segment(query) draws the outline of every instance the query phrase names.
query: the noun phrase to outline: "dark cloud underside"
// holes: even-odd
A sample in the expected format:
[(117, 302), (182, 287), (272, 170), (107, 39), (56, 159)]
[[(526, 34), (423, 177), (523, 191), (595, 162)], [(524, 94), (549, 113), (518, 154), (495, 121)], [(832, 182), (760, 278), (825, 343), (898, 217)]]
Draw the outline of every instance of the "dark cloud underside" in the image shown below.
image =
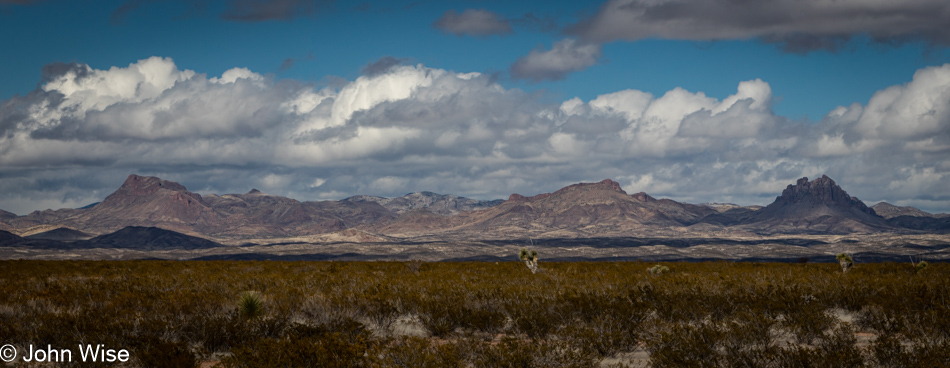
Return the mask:
[(386, 56), (377, 60), (362, 67), (360, 71), (362, 75), (372, 76), (384, 73), (388, 71), (393, 67), (401, 64), (407, 61), (407, 58), (397, 58), (390, 56)]
[(564, 79), (568, 74), (585, 69), (597, 63), (601, 57), (602, 49), (601, 45), (581, 42), (573, 39), (565, 39), (554, 44), (551, 50), (535, 49), (527, 55), (520, 58), (511, 66), (510, 71), (511, 76), (516, 79), (528, 79), (536, 82), (544, 80), (557, 80)]
[(229, 0), (227, 3), (227, 8), (221, 17), (227, 20), (253, 22), (275, 20), (279, 20), (284, 21), (303, 16), (310, 16), (318, 12), (327, 10), (336, 2), (333, 0)]
[(446, 11), (442, 16), (433, 23), (433, 27), (441, 30), (444, 32), (459, 35), (482, 36), (499, 35), (511, 33), (512, 29), (508, 21), (497, 14), (486, 10), (467, 9), (461, 13), (451, 10)]
[(596, 15), (568, 28), (567, 32), (593, 42), (607, 42), (615, 40), (637, 40), (651, 38), (691, 40), (730, 40), (756, 39), (775, 44), (789, 52), (806, 52), (820, 49), (834, 51), (856, 36), (865, 36), (876, 42), (897, 43), (920, 41), (933, 45), (950, 46), (950, 3), (943, 0), (888, 1), (844, 0), (698, 0), (692, 1), (670, 0), (655, 1), (637, 0), (611, 0), (603, 4)]

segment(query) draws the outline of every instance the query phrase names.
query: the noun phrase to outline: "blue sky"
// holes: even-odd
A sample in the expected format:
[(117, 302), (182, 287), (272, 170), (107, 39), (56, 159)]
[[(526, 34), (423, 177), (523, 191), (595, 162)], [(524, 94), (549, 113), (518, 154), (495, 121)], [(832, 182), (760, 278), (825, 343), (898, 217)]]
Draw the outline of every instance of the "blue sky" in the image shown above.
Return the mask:
[[(42, 66), (56, 61), (85, 63), (100, 69), (125, 65), (150, 56), (172, 57), (179, 67), (215, 75), (234, 67), (246, 67), (256, 72), (318, 84), (326, 83), (329, 75), (354, 80), (361, 67), (384, 56), (407, 58), (413, 63), (460, 72), (505, 73), (512, 62), (535, 47), (547, 47), (563, 37), (563, 28), (597, 12), (599, 2), (545, 1), (332, 2), (310, 14), (256, 22), (222, 20), (227, 4), (219, 1), (198, 10), (184, 1), (145, 1), (122, 17), (117, 10), (129, 1), (74, 2), (49, 0), (30, 5), (3, 5), (1, 27), (9, 52), (0, 57), (0, 69), (5, 70), (0, 99), (26, 93), (36, 87)], [(754, 39), (709, 41), (672, 40), (616, 41), (605, 45), (602, 63), (558, 81), (535, 83), (503, 77), (503, 86), (532, 90), (543, 89), (567, 98), (576, 96), (587, 99), (629, 87), (657, 94), (678, 87), (721, 98), (731, 94), (737, 81), (760, 78), (770, 83), (779, 100), (774, 111), (787, 116), (817, 120), (836, 106), (865, 101), (876, 91), (891, 85), (906, 83), (917, 68), (950, 62), (950, 54), (942, 49), (930, 50), (923, 41), (888, 47), (859, 40), (836, 52), (820, 50), (804, 54), (783, 52), (775, 46)], [(476, 37), (443, 33), (432, 25), (447, 10), (462, 11), (469, 8), (490, 10), (508, 19), (521, 18), (530, 13), (558, 27), (544, 31), (540, 26), (514, 26), (511, 34)], [(287, 71), (280, 68), (285, 59), (295, 60)]]
[[(8, 134), (0, 143), (0, 187), (6, 190), (0, 208), (22, 214), (36, 209), (66, 207), (102, 199), (129, 173), (161, 175), (203, 192), (247, 191), (253, 186), (303, 200), (340, 198), (355, 194), (396, 195), (423, 189), (482, 198), (506, 197), (508, 193), (537, 194), (574, 182), (616, 178), (628, 192), (644, 191), (681, 200), (766, 204), (796, 177), (826, 173), (867, 202), (882, 200), (938, 211), (950, 211), (947, 97), (914, 73), (929, 69), (941, 77), (949, 57), (948, 6), (941, 1), (893, 1), (883, 5), (865, 1), (769, 0), (747, 8), (728, 0), (701, 0), (686, 8), (673, 1), (451, 1), (359, 2), (303, 0), (134, 0), (128, 1), (0, 0), (0, 32), (6, 52), (0, 53), (0, 120)], [(154, 112), (154, 102), (191, 88), (209, 96), (219, 85), (198, 86), (236, 67), (252, 72), (257, 94), (238, 94), (239, 82), (222, 88), (221, 106), (249, 105), (259, 97), (283, 105), (305, 93), (327, 93), (339, 115), (317, 125), (317, 109), (291, 113), (248, 109), (249, 115), (274, 113), (273, 121), (171, 133), (155, 121), (131, 135), (135, 114), (106, 119), (108, 114), (137, 107)], [(116, 95), (104, 100), (58, 90), (83, 113), (66, 119), (61, 108), (49, 107), (47, 80), (70, 78), (80, 84), (83, 67), (114, 83), (130, 82), (106, 71), (127, 68), (155, 56), (176, 71), (193, 71), (205, 79), (182, 75), (148, 96)], [(248, 138), (243, 147), (298, 144), (314, 133), (326, 138), (331, 129), (352, 128), (354, 138), (399, 131), (407, 136), (373, 141), (385, 148), (364, 150), (364, 143), (340, 146), (341, 153), (309, 161), (287, 152), (251, 151), (266, 158), (234, 160), (214, 156), (214, 148)], [(649, 93), (656, 102), (678, 89), (713, 99), (678, 112), (660, 111), (651, 124), (645, 120), (648, 108), (622, 96), (606, 105), (591, 102), (600, 96), (630, 89)], [(894, 114), (872, 115), (865, 108), (878, 93), (895, 86), (932, 104), (918, 108), (934, 112), (933, 121), (894, 131), (886, 126), (904, 126), (900, 100), (880, 102)], [(497, 98), (518, 103), (498, 110), (510, 115), (456, 115), (441, 110), (459, 109), (443, 97), (419, 100), (434, 85), (492, 107)], [(424, 111), (443, 132), (417, 132), (386, 116), (405, 111)], [(425, 77), (428, 70), (463, 76), (474, 71), (490, 88), (480, 92), (453, 82)], [(724, 124), (725, 101), (732, 95), (749, 98), (767, 115), (745, 114), (738, 105)], [(164, 163), (153, 156), (158, 152), (181, 152), (180, 145), (210, 148), (200, 156), (181, 155)], [(162, 110), (195, 124), (218, 124), (178, 105)], [(370, 104), (339, 107), (346, 89), (360, 89)], [(840, 106), (853, 114), (849, 121), (833, 122), (824, 117)], [(450, 138), (473, 155), (447, 150), (432, 141)], [(716, 175), (734, 177), (716, 190), (702, 188)], [(688, 131), (704, 110), (710, 113), (701, 133)], [(736, 94), (741, 82), (756, 80), (766, 83), (751, 85), (753, 95)], [(562, 104), (578, 96), (584, 108), (570, 114)], [(379, 64), (380, 74), (367, 74), (367, 66), (386, 59), (397, 63)], [(325, 155), (329, 142), (313, 138), (314, 149)], [(87, 88), (102, 98), (106, 83)], [(473, 139), (483, 128), (492, 144)], [(521, 115), (543, 120), (520, 126)], [(572, 131), (571, 119), (583, 121), (581, 130)], [(574, 142), (572, 153), (556, 142)], [(688, 106), (672, 96), (665, 102)], [(644, 111), (625, 115), (620, 112), (637, 108)], [(59, 69), (43, 66), (76, 63)], [(338, 143), (353, 137), (331, 136)], [(47, 108), (56, 115), (34, 113)], [(735, 133), (749, 127), (751, 135)], [(661, 148), (647, 143), (665, 141)]]

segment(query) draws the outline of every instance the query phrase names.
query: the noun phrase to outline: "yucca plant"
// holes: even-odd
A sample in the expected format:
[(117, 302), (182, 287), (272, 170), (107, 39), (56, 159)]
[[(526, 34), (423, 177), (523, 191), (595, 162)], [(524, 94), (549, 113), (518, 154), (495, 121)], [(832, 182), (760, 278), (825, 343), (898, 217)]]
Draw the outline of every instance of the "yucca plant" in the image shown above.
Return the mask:
[(851, 256), (846, 253), (839, 253), (836, 257), (839, 263), (842, 268), (842, 273), (847, 273), (853, 265), (853, 261)]
[(538, 252), (534, 250), (529, 250), (525, 248), (522, 248), (519, 253), (519, 259), (525, 262), (526, 266), (530, 269), (533, 274), (539, 271), (537, 260), (538, 262)]
[(670, 270), (668, 267), (663, 265), (658, 264), (648, 268), (648, 272), (652, 275), (658, 275), (669, 272)]
[(254, 291), (247, 291), (243, 293), (242, 292), (238, 305), (239, 314), (246, 319), (253, 319), (262, 316), (264, 312), (264, 306), (262, 298), (258, 292)]

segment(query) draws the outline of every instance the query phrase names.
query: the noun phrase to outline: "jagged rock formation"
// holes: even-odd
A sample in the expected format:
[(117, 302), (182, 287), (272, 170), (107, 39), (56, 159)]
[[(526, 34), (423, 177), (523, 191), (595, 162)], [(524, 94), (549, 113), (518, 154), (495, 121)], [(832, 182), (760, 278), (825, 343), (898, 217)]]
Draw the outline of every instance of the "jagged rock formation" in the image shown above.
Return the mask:
[(823, 176), (810, 182), (807, 178), (801, 178), (793, 185), (789, 185), (773, 203), (755, 213), (751, 220), (750, 226), (756, 230), (768, 232), (798, 233), (803, 232), (838, 233), (873, 232), (889, 228), (884, 219), (858, 199), (849, 195), (829, 177)]

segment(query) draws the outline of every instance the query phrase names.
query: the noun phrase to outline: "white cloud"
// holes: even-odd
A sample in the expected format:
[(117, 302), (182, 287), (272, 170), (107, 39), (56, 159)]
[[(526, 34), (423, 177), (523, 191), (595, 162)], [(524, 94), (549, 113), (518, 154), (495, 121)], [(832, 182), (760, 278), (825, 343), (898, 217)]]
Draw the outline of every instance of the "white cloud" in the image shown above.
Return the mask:
[(403, 190), (409, 182), (409, 180), (405, 178), (398, 177), (392, 176), (385, 176), (387, 177), (382, 177), (375, 180), (370, 184), (370, 189), (383, 192), (391, 192), (396, 191)]
[(917, 71), (910, 83), (902, 86), (892, 86), (875, 94), (863, 110), (857, 123), (854, 128), (857, 133), (870, 138), (918, 139), (947, 132), (950, 121), (950, 63), (939, 67), (925, 68)]
[(190, 70), (178, 70), (170, 58), (152, 57), (130, 64), (127, 68), (113, 67), (108, 70), (94, 70), (84, 64), (81, 69), (70, 70), (43, 85), (42, 89), (46, 91), (54, 91), (64, 94), (66, 106), (75, 107), (83, 111), (102, 108), (118, 102), (139, 102), (156, 97), (179, 82), (195, 77), (195, 72)]
[(317, 188), (321, 186), (327, 182), (327, 180), (325, 179), (319, 178), (315, 178), (313, 182), (308, 186), (311, 188)]
[(228, 83), (233, 83), (240, 79), (244, 79), (259, 82), (263, 82), (265, 78), (261, 75), (253, 72), (246, 68), (233, 68), (224, 72), (220, 78), (214, 77), (210, 78), (210, 82), (223, 84)]
[(900, 194), (910, 197), (920, 196), (924, 194), (932, 193), (937, 186), (941, 185), (945, 174), (936, 172), (935, 167), (918, 167), (905, 168), (900, 170), (899, 179), (891, 181), (888, 185), (888, 189), (893, 190)]
[(719, 105), (712, 110), (712, 113), (717, 114), (725, 111), (735, 105), (738, 101), (751, 98), (752, 102), (749, 107), (754, 110), (766, 111), (770, 109), (770, 105), (772, 96), (770, 85), (760, 79), (746, 81), (740, 82), (736, 94), (731, 95), (723, 100)]
[(601, 95), (589, 103), (591, 107), (597, 108), (606, 112), (617, 112), (622, 113), (627, 120), (635, 120), (641, 117), (649, 104), (653, 99), (652, 94), (636, 90), (629, 89), (612, 93)]
[(287, 188), (294, 180), (293, 175), (282, 175), (278, 174), (270, 173), (258, 179), (259, 185), (266, 190), (275, 189), (281, 190)]
[[(743, 204), (766, 204), (798, 177), (828, 174), (856, 197), (919, 203), (926, 209), (939, 212), (950, 197), (948, 153), (950, 65), (921, 69), (909, 83), (879, 91), (866, 105), (854, 104), (833, 109), (821, 122), (798, 122), (773, 114), (770, 84), (761, 80), (740, 81), (734, 94), (721, 99), (677, 87), (658, 96), (632, 89), (606, 93), (588, 101), (575, 98), (551, 103), (551, 96), (502, 88), (489, 76), (416, 66), (393, 66), (378, 74), (362, 76), (335, 89), (315, 89), (294, 81), (275, 81), (239, 67), (214, 78), (179, 68), (168, 58), (151, 58), (120, 68), (99, 71), (80, 64), (59, 67), (36, 92), (1, 102), (0, 119), (0, 208), (20, 213), (34, 209), (30, 204), (74, 206), (107, 195), (130, 173), (161, 176), (202, 192), (243, 193), (254, 187), (303, 200), (338, 198), (356, 194), (395, 195), (427, 189), (480, 198), (506, 198), (512, 191), (528, 195), (551, 191), (572, 183), (613, 178), (627, 184), (626, 189), (698, 202), (731, 200)], [(79, 181), (89, 182), (84, 188), (70, 186)]]
[(180, 71), (170, 58), (151, 57), (132, 64), (125, 68), (114, 67), (107, 70), (93, 70), (84, 64), (57, 76), (41, 87), (49, 95), (63, 95), (57, 106), (50, 106), (52, 99), (46, 100), (44, 105), (34, 105), (29, 118), (22, 122), (32, 128), (31, 135), (36, 138), (92, 140), (112, 140), (135, 139), (148, 140), (193, 138), (197, 136), (241, 136), (258, 133), (278, 123), (279, 117), (278, 105), (285, 97), (282, 91), (264, 83), (263, 77), (244, 68), (229, 69), (221, 78), (208, 79), (189, 70)]
[(393, 68), (389, 73), (375, 76), (362, 76), (342, 89), (335, 99), (332, 111), (332, 124), (337, 125), (341, 124), (351, 117), (354, 112), (368, 109), (380, 103), (408, 98), (416, 89), (431, 85), (433, 80), (446, 72), (439, 70), (429, 69), (420, 65), (415, 67), (406, 66)]

